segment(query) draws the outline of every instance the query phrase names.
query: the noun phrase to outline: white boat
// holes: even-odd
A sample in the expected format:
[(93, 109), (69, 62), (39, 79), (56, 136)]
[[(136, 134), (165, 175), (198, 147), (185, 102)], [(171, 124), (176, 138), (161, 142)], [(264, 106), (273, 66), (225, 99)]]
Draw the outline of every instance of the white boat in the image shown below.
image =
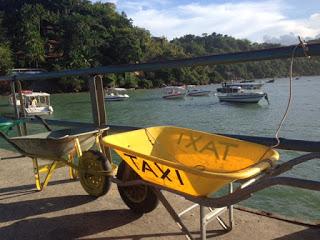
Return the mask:
[[(257, 84), (252, 85), (254, 86), (248, 86), (250, 85), (246, 82), (244, 87), (242, 87), (238, 84), (239, 85), (232, 84), (228, 84), (224, 83), (221, 88), (217, 88), (217, 96), (221, 102), (227, 102), (248, 103), (257, 103), (264, 97), (268, 102), (268, 98), (266, 93), (261, 90), (260, 89)], [(259, 84), (261, 88), (261, 86), (263, 85)]]
[(209, 95), (211, 91), (210, 90), (198, 89), (197, 87), (196, 89), (194, 85), (188, 85), (187, 88), (188, 89), (187, 92), (187, 96), (207, 96)]
[(164, 94), (163, 98), (166, 99), (181, 99), (185, 97), (186, 93), (186, 88), (181, 86), (166, 86), (168, 87), (164, 87)]
[(232, 82), (230, 83), (223, 83), (223, 86), (226, 87), (241, 87), (243, 89), (252, 90), (256, 90), (261, 89), (261, 87), (265, 84), (261, 82)]
[[(30, 90), (22, 90), (21, 93), (16, 93), (16, 105), (18, 108), (20, 112), (22, 106), (24, 112), (27, 116), (40, 115), (45, 115), (52, 114), (53, 112), (53, 108), (50, 103), (50, 94), (43, 92), (34, 92)], [(10, 105), (14, 106), (13, 94), (9, 96), (9, 101)], [(22, 95), (22, 100), (21, 98)], [(23, 106), (22, 104), (23, 101)]]
[(123, 88), (110, 88), (106, 90), (105, 100), (108, 101), (121, 101), (125, 100), (129, 98), (129, 96), (130, 95), (126, 94), (127, 89)]

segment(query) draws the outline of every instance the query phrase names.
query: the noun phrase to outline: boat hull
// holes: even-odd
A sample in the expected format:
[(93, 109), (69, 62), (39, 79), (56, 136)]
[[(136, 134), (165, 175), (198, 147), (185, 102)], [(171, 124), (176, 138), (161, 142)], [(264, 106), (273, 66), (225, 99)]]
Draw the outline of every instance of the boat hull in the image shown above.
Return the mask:
[(253, 94), (234, 94), (218, 95), (219, 101), (224, 102), (229, 102), (246, 103), (257, 103), (267, 94), (263, 93), (257, 93)]
[(126, 97), (112, 96), (106, 96), (105, 99), (107, 101), (123, 101), (128, 99), (130, 97)]
[[(27, 116), (44, 115), (49, 115), (53, 114), (53, 110), (52, 106), (44, 107), (35, 107), (32, 106), (23, 108), (23, 110), (26, 115)], [(20, 112), (21, 107), (19, 104), (17, 107)]]
[(193, 91), (195, 92), (190, 92), (186, 95), (191, 96), (208, 96), (210, 93), (210, 91)]
[(167, 95), (163, 96), (163, 99), (169, 99), (167, 100), (172, 99), (180, 99), (184, 98), (185, 94), (180, 93), (178, 94)]

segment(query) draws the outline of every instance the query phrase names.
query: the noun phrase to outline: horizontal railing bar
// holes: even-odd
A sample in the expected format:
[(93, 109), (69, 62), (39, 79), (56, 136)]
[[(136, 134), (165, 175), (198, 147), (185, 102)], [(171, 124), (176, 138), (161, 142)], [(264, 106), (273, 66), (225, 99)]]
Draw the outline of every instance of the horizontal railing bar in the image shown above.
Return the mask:
[(238, 203), (251, 197), (253, 193), (260, 191), (267, 188), (279, 185), (299, 188), (311, 190), (316, 191), (320, 191), (320, 182), (318, 181), (301, 179), (290, 177), (270, 177), (262, 180), (247, 187), (242, 189), (238, 189), (234, 192), (228, 195), (222, 196), (223, 197), (210, 198), (187, 196), (186, 195), (186, 199), (199, 204), (203, 206), (218, 208), (233, 205)]
[[(298, 140), (294, 139), (280, 138), (280, 145), (276, 148), (280, 149), (289, 150), (299, 151), (310, 152), (320, 152), (320, 142), (318, 141), (314, 141)], [(255, 136), (239, 135), (231, 134), (217, 133), (228, 137), (236, 138), (242, 140), (256, 143), (268, 146), (274, 146), (277, 142), (278, 141), (274, 138), (266, 137)]]
[[(312, 141), (300, 140), (292, 139), (280, 138), (280, 145), (276, 148), (279, 149), (307, 152), (320, 152), (320, 141)], [(255, 136), (241, 135), (230, 134), (218, 133), (214, 133), (221, 135), (235, 138), (260, 144), (268, 146), (273, 146), (277, 142), (275, 138)], [(45, 121), (50, 125), (57, 126), (80, 127), (91, 127), (95, 125), (92, 123), (88, 123), (71, 121), (48, 119)], [(135, 130), (141, 129), (141, 127), (128, 126), (114, 125), (108, 125), (110, 128), (109, 133), (116, 133)], [(41, 123), (38, 119), (28, 118), (24, 120), (34, 123)]]
[[(11, 80), (40, 80), (65, 77), (84, 75), (92, 75), (114, 73), (119, 73), (139, 71), (152, 71), (164, 68), (178, 68), (199, 65), (205, 65), (228, 64), (252, 61), (258, 61), (276, 59), (290, 58), (293, 50), (295, 46), (287, 46), (283, 47), (275, 48), (241, 52), (222, 54), (190, 58), (186, 59), (170, 60), (158, 62), (136, 64), (116, 65), (112, 65), (93, 68), (87, 68), (72, 70), (67, 70), (35, 74), (24, 74), (12, 76), (6, 76), (0, 77), (0, 81)], [(310, 56), (320, 56), (320, 43), (309, 44), (307, 54)], [(296, 50), (295, 57), (304, 57), (306, 53), (300, 45)]]

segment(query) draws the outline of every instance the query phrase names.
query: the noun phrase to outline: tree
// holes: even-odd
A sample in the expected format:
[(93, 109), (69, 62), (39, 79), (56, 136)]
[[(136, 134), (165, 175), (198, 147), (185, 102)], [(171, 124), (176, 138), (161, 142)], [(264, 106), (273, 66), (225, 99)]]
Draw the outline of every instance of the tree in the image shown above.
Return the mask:
[(24, 48), (26, 65), (30, 67), (39, 67), (39, 63), (44, 62), (45, 58), (45, 54), (44, 41), (41, 35), (41, 20), (44, 16), (45, 11), (42, 5), (38, 4), (35, 5), (27, 4), (22, 7), (21, 11), (22, 19), (21, 25), (22, 29), (22, 39)]
[(12, 53), (10, 48), (8, 44), (1, 44), (0, 42), (0, 75), (4, 75), (8, 73), (10, 69), (12, 69), (14, 65), (12, 58)]

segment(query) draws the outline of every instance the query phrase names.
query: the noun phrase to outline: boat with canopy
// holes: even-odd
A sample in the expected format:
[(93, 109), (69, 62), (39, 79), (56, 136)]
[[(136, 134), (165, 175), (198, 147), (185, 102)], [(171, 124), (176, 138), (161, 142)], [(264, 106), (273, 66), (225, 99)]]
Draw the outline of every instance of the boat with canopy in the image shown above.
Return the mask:
[[(17, 108), (24, 112), (26, 116), (41, 115), (49, 115), (53, 113), (53, 107), (51, 106), (50, 99), (50, 94), (43, 92), (34, 92), (31, 90), (23, 90), (20, 92), (15, 94), (16, 104)], [(9, 95), (9, 104), (14, 107), (14, 99), (13, 95)]]

